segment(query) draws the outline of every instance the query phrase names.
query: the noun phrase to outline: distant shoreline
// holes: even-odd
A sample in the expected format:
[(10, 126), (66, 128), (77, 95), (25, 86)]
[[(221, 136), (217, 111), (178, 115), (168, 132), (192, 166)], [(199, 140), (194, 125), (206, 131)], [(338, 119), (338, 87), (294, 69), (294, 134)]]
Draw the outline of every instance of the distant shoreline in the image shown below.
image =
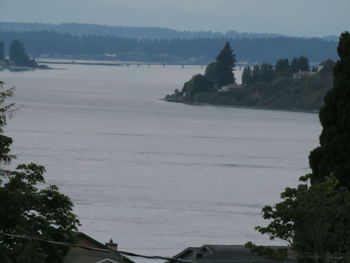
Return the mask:
[(73, 65), (94, 65), (111, 66), (122, 66), (122, 63), (112, 63), (94, 62), (87, 62), (77, 61), (73, 60), (75, 61), (38, 61), (38, 63), (51, 64), (56, 64)]
[(13, 72), (17, 72), (32, 71), (39, 69), (46, 70), (55, 69), (53, 68), (52, 68), (47, 65), (43, 64), (44, 65), (39, 65), (35, 67), (19, 66), (0, 66), (0, 72), (4, 70), (8, 70)]
[(194, 66), (203, 67), (207, 65), (197, 64), (190, 64), (176, 63), (172, 63), (148, 62), (126, 61), (122, 61), (114, 62), (109, 60), (103, 61), (92, 59), (87, 61), (87, 60), (74, 59), (68, 60), (70, 59), (59, 59), (63, 61), (50, 60), (46, 60), (42, 59), (44, 60), (38, 60), (38, 63), (51, 64), (75, 65), (86, 65), (107, 66), (149, 66), (147, 67), (154, 66), (180, 66), (185, 67)]
[(291, 109), (281, 108), (275, 107), (277, 108), (263, 107), (243, 106), (232, 105), (214, 104), (207, 103), (191, 102), (184, 102), (168, 100), (164, 98), (160, 99), (158, 99), (165, 102), (174, 103), (178, 103), (193, 106), (209, 106), (218, 107), (229, 108), (246, 109), (265, 110), (270, 111), (274, 111), (293, 112), (307, 113), (318, 114), (319, 112), (319, 110), (311, 110)]

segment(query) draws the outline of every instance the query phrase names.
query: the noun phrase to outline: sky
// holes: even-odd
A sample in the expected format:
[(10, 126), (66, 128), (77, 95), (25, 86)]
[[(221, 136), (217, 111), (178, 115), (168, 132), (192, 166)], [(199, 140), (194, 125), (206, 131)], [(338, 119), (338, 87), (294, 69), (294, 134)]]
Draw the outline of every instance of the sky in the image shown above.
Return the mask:
[(339, 35), (342, 31), (350, 30), (350, 0), (0, 0), (0, 21), (54, 23), (73, 22), (108, 25), (137, 26), (148, 26), (165, 27), (180, 30), (188, 30), (195, 31), (202, 30), (206, 31), (210, 30), (223, 32), (233, 30), (241, 32), (274, 33), (296, 36), (316, 36)]

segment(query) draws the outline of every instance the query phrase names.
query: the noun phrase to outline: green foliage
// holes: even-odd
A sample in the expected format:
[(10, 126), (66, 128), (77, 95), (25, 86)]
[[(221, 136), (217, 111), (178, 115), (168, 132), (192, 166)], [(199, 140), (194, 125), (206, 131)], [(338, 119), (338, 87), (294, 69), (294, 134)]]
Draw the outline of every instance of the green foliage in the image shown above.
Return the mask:
[[(309, 111), (316, 111), (320, 109), (324, 102), (325, 95), (332, 87), (333, 83), (332, 66), (324, 67), (319, 73), (307, 76), (300, 79), (294, 79), (290, 77), (286, 78), (275, 78), (269, 81), (261, 81), (253, 82), (252, 78), (252, 70), (250, 70), (250, 77), (248, 74), (248, 79), (245, 79), (241, 88), (237, 87), (225, 92), (205, 93), (195, 96), (195, 102), (218, 105), (231, 105), (243, 107), (250, 107), (276, 109), (298, 110)], [(185, 97), (173, 95), (166, 96), (165, 100), (169, 101), (182, 102), (188, 101)], [(260, 74), (260, 66), (256, 65), (255, 69)], [(261, 80), (261, 75), (258, 75)]]
[(246, 86), (258, 82), (270, 82), (275, 79), (280, 77), (285, 78), (292, 77), (293, 73), (300, 72), (306, 72), (310, 71), (308, 60), (306, 57), (294, 57), (291, 64), (288, 59), (281, 59), (277, 61), (274, 68), (272, 64), (266, 63), (259, 65), (254, 65), (251, 73), (247, 67), (243, 72), (242, 79), (242, 83)]
[(235, 79), (234, 76), (233, 71), (235, 67), (236, 60), (232, 50), (230, 46), (229, 42), (227, 42), (222, 50), (219, 54), (216, 59), (217, 63), (217, 72), (218, 76), (217, 85), (220, 87), (224, 86), (228, 84), (235, 83)]
[(10, 60), (15, 62), (17, 66), (24, 66), (33, 67), (37, 66), (36, 62), (35, 61), (30, 59), (22, 43), (18, 40), (13, 40), (11, 43), (9, 50), (9, 58)]
[(259, 65), (255, 65), (253, 66), (252, 77), (252, 81), (253, 83), (258, 81), (260, 77), (260, 67)]
[(310, 71), (309, 63), (307, 58), (302, 56), (298, 58), (295, 57), (291, 62), (291, 66), (290, 64), (291, 70), (294, 73), (301, 71), (303, 72), (307, 71)]
[(294, 74), (292, 73), (301, 72), (306, 72), (310, 71), (309, 62), (308, 63), (308, 58), (302, 56), (300, 57), (294, 57), (290, 63), (287, 58), (285, 59), (281, 59), (277, 61), (275, 67), (276, 74), (277, 76), (286, 77), (291, 76)]
[(205, 72), (205, 76), (218, 88), (235, 82), (233, 71), (235, 67), (236, 60), (232, 50), (228, 42), (227, 42), (217, 57), (215, 62), (209, 64)]
[[(249, 82), (249, 84), (252, 84), (258, 82), (269, 82), (275, 78), (276, 74), (276, 73), (272, 65), (267, 63), (263, 63), (262, 65), (255, 65), (253, 66), (253, 70), (250, 75), (250, 79), (248, 76)], [(243, 75), (242, 77), (242, 83), (243, 81)]]
[(3, 163), (9, 163), (14, 157), (14, 156), (10, 154), (10, 147), (12, 143), (12, 138), (8, 137), (3, 134), (3, 130), (2, 128), (6, 125), (7, 121), (8, 118), (11, 117), (15, 109), (15, 105), (11, 102), (7, 103), (7, 99), (8, 99), (13, 96), (14, 88), (15, 87), (7, 88), (4, 87), (4, 82), (0, 81), (0, 134), (0, 164)]
[(265, 206), (262, 211), (264, 219), (271, 221), (267, 227), (255, 227), (260, 233), (269, 235), (271, 239), (278, 238), (289, 242), (296, 251), (301, 255), (311, 253), (321, 258), (325, 257), (327, 252), (335, 253), (340, 252), (350, 252), (350, 193), (348, 189), (344, 187), (339, 188), (338, 180), (332, 176), (326, 178), (323, 182), (310, 185), (307, 183), (311, 176), (301, 177), (301, 181), (308, 180), (304, 183), (300, 184), (295, 188), (286, 188), (281, 195), (282, 201), (272, 206)]
[[(338, 50), (340, 59), (334, 67), (334, 87), (326, 94), (325, 104), (321, 109), (319, 116), (323, 128), (320, 138), (320, 146), (311, 152), (309, 157), (312, 173), (300, 178), (301, 183), (295, 188), (286, 188), (281, 195), (282, 201), (272, 206), (265, 206), (262, 211), (264, 219), (271, 220), (267, 227), (255, 227), (260, 233), (269, 235), (271, 239), (278, 238), (289, 242), (298, 253), (300, 257), (313, 255), (314, 262), (325, 262), (329, 253), (335, 255), (341, 253), (350, 259), (350, 149), (350, 39), (350, 35), (347, 31), (341, 35)], [(328, 62), (328, 67), (332, 63)], [(324, 71), (321, 75), (326, 75)]]
[(345, 186), (350, 188), (350, 50), (350, 34), (347, 32), (341, 35), (338, 48), (338, 53), (340, 58), (335, 65), (334, 70), (334, 88), (328, 92), (325, 98), (325, 104), (321, 109), (319, 117), (323, 128), (320, 138), (320, 146), (313, 150), (309, 156), (310, 166), (312, 170), (312, 182), (318, 182), (323, 181), (323, 179), (333, 173), (339, 181), (341, 186)]
[[(9, 163), (13, 157), (10, 153), (10, 147), (12, 143), (12, 139), (4, 135), (2, 129), (5, 125), (8, 117), (14, 109), (13, 103), (6, 104), (6, 99), (12, 96), (14, 88), (6, 90), (2, 87), (0, 94), (0, 185), (0, 232), (21, 235), (43, 238), (44, 239), (60, 241), (70, 241), (70, 232), (77, 229), (79, 222), (75, 215), (72, 212), (73, 205), (70, 199), (59, 192), (57, 186), (52, 185), (44, 189), (43, 184), (45, 183), (43, 175), (45, 171), (44, 167), (32, 163), (27, 165), (24, 164), (20, 165), (13, 171), (4, 169), (4, 164)], [(4, 236), (0, 236), (0, 262), (23, 263), (59, 263), (63, 262), (63, 257), (67, 251), (67, 248), (55, 245), (11, 238)]]
[(4, 42), (2, 41), (0, 41), (0, 60), (5, 60), (5, 49)]
[(213, 62), (209, 64), (208, 64), (205, 70), (205, 77), (207, 77), (211, 82), (217, 86), (219, 81), (220, 81), (218, 75), (218, 71), (219, 69), (218, 64), (217, 62)]
[(185, 83), (181, 92), (185, 98), (186, 97), (189, 101), (193, 101), (193, 99), (196, 94), (203, 93), (207, 93), (214, 92), (215, 90), (213, 84), (207, 77), (200, 74), (199, 74), (192, 76), (191, 80)]
[(242, 85), (246, 87), (250, 85), (252, 82), (252, 71), (250, 67), (251, 66), (246, 66), (248, 67), (244, 67), (244, 69), (242, 73)]
[(251, 242), (247, 242), (244, 246), (248, 249), (249, 249), (251, 253), (260, 256), (264, 256), (268, 258), (276, 260), (280, 262), (286, 262), (288, 258), (288, 249), (286, 248), (273, 248), (264, 246), (260, 246), (256, 245)]
[(267, 63), (263, 63), (260, 67), (260, 78), (262, 81), (267, 82), (271, 81), (275, 77), (275, 73), (272, 65)]
[[(38, 237), (50, 240), (63, 241), (67, 241), (67, 235), (70, 231), (75, 230), (78, 221), (72, 211), (73, 204), (68, 197), (58, 192), (58, 188), (53, 185), (40, 190), (37, 185), (45, 183), (43, 176), (45, 170), (44, 167), (33, 164), (27, 165), (19, 165), (15, 171), (1, 171), (1, 175), (5, 180), (0, 185), (0, 195), (1, 199), (0, 212), (0, 231), (8, 233)], [(56, 246), (43, 243), (24, 241), (5, 237), (0, 242), (0, 251), (14, 262), (28, 263), (45, 262), (60, 263), (68, 248), (60, 246)], [(36, 251), (41, 251), (43, 258), (37, 260), (38, 252)]]
[(287, 77), (285, 76), (290, 76), (292, 73), (290, 69), (290, 65), (288, 59), (281, 59), (276, 62), (275, 69), (278, 76), (282, 76)]
[[(173, 94), (165, 96), (165, 100), (169, 101), (182, 102), (194, 102), (195, 96), (199, 97), (201, 101), (203, 97), (203, 93), (209, 94), (215, 92), (221, 87), (230, 83), (234, 83), (234, 79), (233, 70), (235, 66), (235, 57), (232, 51), (228, 42), (227, 43), (217, 57), (216, 61), (209, 64), (206, 68), (204, 76), (200, 74), (193, 76), (189, 81), (185, 83), (181, 91), (175, 90)], [(200, 94), (202, 96), (196, 96)]]

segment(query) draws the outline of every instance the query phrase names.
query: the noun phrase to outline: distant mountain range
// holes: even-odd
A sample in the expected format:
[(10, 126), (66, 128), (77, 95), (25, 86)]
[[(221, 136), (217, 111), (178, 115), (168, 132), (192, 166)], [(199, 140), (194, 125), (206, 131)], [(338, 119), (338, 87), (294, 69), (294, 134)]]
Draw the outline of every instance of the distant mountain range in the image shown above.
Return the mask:
[[(99, 25), (93, 24), (69, 23), (56, 24), (40, 23), (30, 23), (8, 22), (0, 22), (0, 31), (53, 31), (61, 33), (66, 33), (80, 36), (85, 35), (104, 36), (108, 36), (137, 39), (176, 39), (181, 38), (181, 39), (204, 38), (223, 38), (236, 39), (241, 38), (248, 39), (271, 38), (287, 37), (279, 34), (259, 33), (252, 33), (232, 31), (225, 32), (199, 31), (179, 31), (172, 29), (157, 27), (138, 27), (116, 26)], [(337, 41), (339, 36), (328, 36), (320, 39), (330, 41)]]

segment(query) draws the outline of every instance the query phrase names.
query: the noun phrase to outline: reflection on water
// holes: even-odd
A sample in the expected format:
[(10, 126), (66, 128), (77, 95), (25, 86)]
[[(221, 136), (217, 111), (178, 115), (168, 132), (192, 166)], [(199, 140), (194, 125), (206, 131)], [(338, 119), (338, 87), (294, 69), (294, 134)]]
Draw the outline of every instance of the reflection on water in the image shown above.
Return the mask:
[(178, 88), (195, 73), (204, 72), (200, 67), (192, 66), (183, 69), (179, 66), (123, 67), (67, 65), (65, 70), (53, 70), (16, 73), (4, 71), (0, 73), (0, 79), (11, 85), (17, 86), (15, 99), (22, 107), (10, 122), (6, 132), (15, 138), (13, 150), (18, 157), (15, 163), (34, 161), (47, 167), (47, 182), (56, 184), (74, 200), (76, 212), (82, 223), (81, 230), (103, 242), (112, 238), (118, 242), (121, 249), (150, 254), (173, 255), (185, 247), (206, 244), (242, 244), (249, 240), (259, 243), (269, 241), (253, 230), (254, 226), (264, 223), (260, 215), (261, 206), (276, 202), (282, 189), (288, 185), (296, 185), (298, 177), (308, 172), (307, 156), (310, 150), (316, 146), (320, 128), (316, 114), (230, 108), (226, 107), (194, 106), (162, 102), (160, 98)]

